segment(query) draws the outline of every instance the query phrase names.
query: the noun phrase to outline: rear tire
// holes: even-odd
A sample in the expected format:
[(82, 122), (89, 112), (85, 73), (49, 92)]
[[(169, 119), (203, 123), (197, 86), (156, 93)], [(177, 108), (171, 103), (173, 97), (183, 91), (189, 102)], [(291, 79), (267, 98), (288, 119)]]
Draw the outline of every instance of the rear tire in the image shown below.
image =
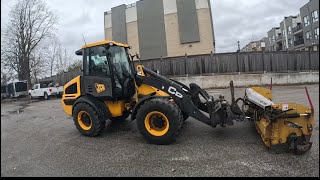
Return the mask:
[(138, 129), (147, 141), (152, 144), (156, 144), (160, 145), (173, 143), (176, 139), (177, 134), (178, 135), (181, 128), (183, 119), (181, 111), (175, 103), (171, 102), (167, 99), (156, 98), (158, 99), (153, 99), (143, 104), (138, 111), (136, 116)]
[(73, 119), (76, 127), (82, 134), (86, 136), (93, 137), (100, 135), (103, 130), (105, 127), (106, 122), (103, 118), (99, 118), (98, 112), (90, 105), (86, 103), (80, 103), (76, 104), (74, 108), (73, 115)]

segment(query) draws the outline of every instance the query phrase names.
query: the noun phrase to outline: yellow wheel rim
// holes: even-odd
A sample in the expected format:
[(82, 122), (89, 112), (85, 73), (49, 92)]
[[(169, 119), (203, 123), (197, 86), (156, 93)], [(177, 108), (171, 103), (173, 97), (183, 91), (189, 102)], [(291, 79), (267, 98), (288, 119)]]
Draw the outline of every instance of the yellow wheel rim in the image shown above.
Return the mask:
[(155, 136), (162, 136), (166, 134), (168, 132), (169, 128), (169, 121), (167, 117), (162, 113), (157, 111), (153, 111), (153, 112), (148, 113), (146, 117), (145, 118), (145, 122), (144, 120), (145, 127), (149, 133)]
[(87, 131), (91, 129), (92, 125), (92, 121), (88, 113), (84, 111), (80, 111), (78, 114), (78, 123), (82, 129)]

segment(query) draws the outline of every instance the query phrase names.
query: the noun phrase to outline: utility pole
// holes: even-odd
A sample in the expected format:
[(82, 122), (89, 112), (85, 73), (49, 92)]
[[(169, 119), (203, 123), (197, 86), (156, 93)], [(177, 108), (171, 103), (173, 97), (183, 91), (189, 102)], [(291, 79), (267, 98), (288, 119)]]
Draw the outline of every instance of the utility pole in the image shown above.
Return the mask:
[(240, 41), (237, 41), (238, 47), (238, 52), (240, 52)]

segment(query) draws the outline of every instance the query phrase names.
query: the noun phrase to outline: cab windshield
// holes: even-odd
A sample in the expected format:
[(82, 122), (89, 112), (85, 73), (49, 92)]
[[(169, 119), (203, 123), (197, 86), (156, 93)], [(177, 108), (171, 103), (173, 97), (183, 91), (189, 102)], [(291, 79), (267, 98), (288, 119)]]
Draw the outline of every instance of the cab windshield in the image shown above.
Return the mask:
[(108, 51), (108, 59), (109, 57), (113, 65), (114, 74), (115, 72), (119, 78), (122, 79), (127, 78), (124, 76), (129, 76), (131, 75), (131, 71), (127, 51), (124, 47), (115, 46), (111, 46)]
[(111, 46), (107, 49), (106, 46), (95, 46), (97, 47), (93, 47), (86, 49), (85, 48), (84, 65), (84, 74), (86, 75), (90, 75), (105, 76), (109, 76), (111, 75), (111, 71), (113, 71), (117, 79), (123, 79), (131, 75), (132, 71), (130, 67), (129, 60), (126, 48), (117, 46)]

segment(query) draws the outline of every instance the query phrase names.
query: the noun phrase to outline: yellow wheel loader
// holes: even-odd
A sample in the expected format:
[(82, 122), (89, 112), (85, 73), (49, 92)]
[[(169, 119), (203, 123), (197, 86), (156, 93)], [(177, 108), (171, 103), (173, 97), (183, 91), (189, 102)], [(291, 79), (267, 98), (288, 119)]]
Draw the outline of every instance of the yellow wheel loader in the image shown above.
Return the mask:
[[(249, 119), (254, 122), (266, 146), (272, 149), (292, 150), (297, 153), (307, 152), (311, 147), (310, 138), (314, 123), (313, 112), (309, 108), (295, 104), (274, 104), (271, 100), (271, 91), (261, 88), (247, 88), (245, 97), (235, 100), (233, 82), (230, 83), (231, 87), (232, 101), (230, 105), (221, 94), (216, 100), (197, 85), (192, 83), (188, 86), (160, 75), (159, 73), (140, 65), (135, 68), (132, 62), (132, 58), (128, 52), (130, 46), (112, 41), (103, 41), (83, 46), (76, 54), (83, 57), (83, 75), (76, 77), (65, 85), (62, 101), (63, 108), (67, 115), (72, 116), (77, 129), (85, 136), (97, 136), (102, 132), (105, 126), (106, 120), (117, 121), (128, 118), (131, 114), (131, 120), (136, 120), (138, 130), (148, 142), (155, 144), (169, 144), (174, 142), (184, 122), (189, 116), (212, 127), (232, 125), (234, 120), (241, 121)], [(242, 106), (237, 105), (242, 101)]]

